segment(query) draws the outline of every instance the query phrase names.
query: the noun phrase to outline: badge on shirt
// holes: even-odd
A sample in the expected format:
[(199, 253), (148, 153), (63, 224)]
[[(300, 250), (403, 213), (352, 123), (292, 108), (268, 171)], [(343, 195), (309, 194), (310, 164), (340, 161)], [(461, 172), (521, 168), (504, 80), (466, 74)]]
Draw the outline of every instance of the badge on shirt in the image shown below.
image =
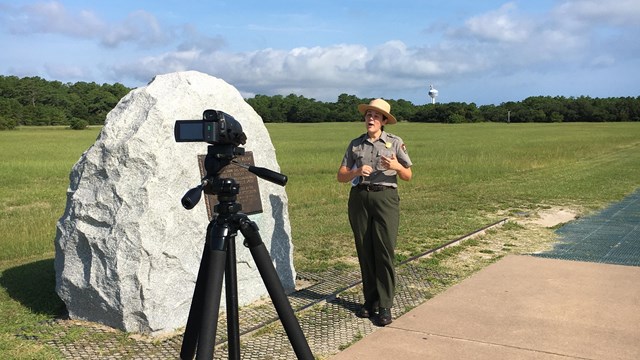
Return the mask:
[(401, 146), (401, 150), (405, 153), (408, 154), (406, 147), (407, 146), (403, 143)]

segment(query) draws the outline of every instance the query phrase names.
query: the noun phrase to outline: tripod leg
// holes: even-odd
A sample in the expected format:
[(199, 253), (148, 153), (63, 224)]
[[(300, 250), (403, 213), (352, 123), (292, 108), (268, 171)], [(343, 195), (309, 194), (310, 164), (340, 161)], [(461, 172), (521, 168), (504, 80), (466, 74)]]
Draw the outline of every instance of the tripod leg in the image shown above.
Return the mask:
[(238, 310), (239, 306), (237, 284), (236, 252), (235, 245), (235, 236), (229, 238), (227, 253), (226, 269), (225, 274), (225, 290), (226, 298), (227, 320), (228, 352), (228, 359), (240, 360), (240, 339), (239, 316)]
[(197, 347), (196, 360), (204, 359), (208, 360), (213, 359), (220, 302), (224, 271), (225, 267), (226, 252), (217, 250), (209, 250), (209, 263), (207, 277), (210, 281), (205, 285), (204, 298), (205, 300), (202, 307), (202, 319), (200, 325), (200, 330)]
[(220, 226), (213, 220), (207, 230), (207, 241), (201, 262), (200, 268), (186, 329), (181, 351), (181, 359), (193, 359), (194, 349), (197, 343), (196, 359), (205, 359), (209, 360), (213, 358), (222, 285), (226, 262), (226, 251), (229, 238), (229, 228), (225, 223)]
[(209, 263), (209, 259), (207, 245), (205, 248), (201, 260), (189, 314), (183, 338), (182, 348), (180, 354), (180, 359), (193, 359), (195, 352), (198, 339), (198, 331), (200, 327), (200, 323), (202, 318), (202, 309), (204, 297), (204, 289), (207, 282), (206, 276)]
[(240, 229), (245, 239), (244, 245), (249, 248), (274, 305), (296, 355), (298, 359), (313, 360), (314, 358), (297, 319), (292, 309), (268, 252), (261, 238), (257, 225), (246, 217), (240, 220)]

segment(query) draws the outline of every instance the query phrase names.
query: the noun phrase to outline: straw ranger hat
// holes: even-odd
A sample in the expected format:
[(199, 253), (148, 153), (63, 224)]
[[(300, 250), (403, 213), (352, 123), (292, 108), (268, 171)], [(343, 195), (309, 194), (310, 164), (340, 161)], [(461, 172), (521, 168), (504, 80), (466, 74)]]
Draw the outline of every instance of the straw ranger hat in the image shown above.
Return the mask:
[(373, 110), (382, 113), (388, 120), (387, 124), (393, 124), (397, 123), (396, 118), (390, 114), (390, 104), (382, 99), (374, 99), (368, 104), (362, 104), (358, 105), (358, 109), (360, 113), (364, 115), (367, 110)]

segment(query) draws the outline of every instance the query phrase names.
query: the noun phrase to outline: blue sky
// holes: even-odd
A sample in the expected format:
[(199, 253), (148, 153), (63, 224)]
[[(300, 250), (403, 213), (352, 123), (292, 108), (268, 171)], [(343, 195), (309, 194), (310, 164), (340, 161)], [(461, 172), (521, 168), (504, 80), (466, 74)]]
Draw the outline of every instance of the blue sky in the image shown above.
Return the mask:
[(640, 96), (640, 0), (539, 0), (533, 1), (461, 0), (439, 1), (318, 0), (252, 1), (127, 0), (95, 1), (0, 1), (0, 75), (33, 76), (65, 82), (121, 83), (130, 87), (144, 86), (156, 75), (178, 71), (197, 70), (225, 80), (247, 97), (257, 94), (295, 94), (323, 101), (335, 101), (340, 94), (408, 100), (420, 105), (430, 101), (427, 94), (430, 83), (439, 91), (438, 102), (474, 102), (480, 105), (522, 100), (530, 96), (586, 96), (597, 97)]

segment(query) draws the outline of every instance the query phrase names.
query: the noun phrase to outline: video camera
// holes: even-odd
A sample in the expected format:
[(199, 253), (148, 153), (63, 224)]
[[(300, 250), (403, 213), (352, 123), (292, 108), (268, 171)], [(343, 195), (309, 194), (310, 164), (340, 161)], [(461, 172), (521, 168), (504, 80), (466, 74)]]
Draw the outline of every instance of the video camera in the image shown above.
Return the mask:
[(245, 144), (247, 139), (240, 123), (232, 116), (222, 111), (208, 109), (203, 112), (203, 120), (176, 120), (174, 128), (175, 142), (200, 142), (205, 141), (209, 143), (207, 154), (204, 160), (204, 167), (206, 171), (205, 177), (201, 179), (201, 184), (187, 192), (181, 202), (186, 209), (191, 209), (199, 202), (202, 190), (208, 194), (215, 194), (238, 195), (239, 189), (234, 179), (220, 179), (219, 176), (222, 170), (229, 164), (233, 164), (243, 168), (263, 179), (285, 187), (288, 180), (287, 176), (265, 168), (240, 163), (234, 160), (237, 156), (245, 154), (245, 149), (238, 146)]
[(211, 144), (230, 144), (234, 146), (242, 145), (246, 143), (247, 138), (243, 131), (240, 123), (232, 116), (222, 111), (209, 109), (204, 111), (202, 120), (176, 120), (174, 130), (175, 142), (207, 142)]

